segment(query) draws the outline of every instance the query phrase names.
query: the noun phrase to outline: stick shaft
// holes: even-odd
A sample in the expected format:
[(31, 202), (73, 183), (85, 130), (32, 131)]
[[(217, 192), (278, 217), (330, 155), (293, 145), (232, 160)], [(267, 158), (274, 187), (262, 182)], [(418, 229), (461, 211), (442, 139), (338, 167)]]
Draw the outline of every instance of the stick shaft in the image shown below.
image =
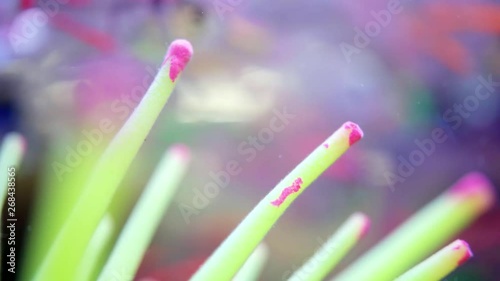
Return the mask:
[(327, 276), (342, 259), (357, 243), (364, 235), (369, 227), (370, 221), (366, 215), (360, 213), (356, 213), (351, 215), (318, 251), (300, 268), (290, 277), (289, 281), (321, 281)]
[(254, 251), (233, 279), (232, 281), (254, 281), (259, 280), (259, 276), (262, 270), (263, 269), (268, 258), (268, 247), (264, 244), (260, 244)]
[(83, 257), (82, 262), (79, 266), (75, 281), (84, 281), (91, 280), (92, 275), (98, 265), (99, 257), (105, 253), (106, 246), (110, 241), (112, 237), (113, 231), (113, 221), (111, 216), (112, 215), (108, 214), (104, 216), (91, 239), (85, 252)]
[(98, 280), (103, 281), (112, 280), (114, 275), (119, 275), (121, 281), (131, 280), (135, 275), (144, 254), (161, 220), (165, 211), (173, 197), (178, 187), (180, 182), (186, 171), (189, 160), (188, 151), (186, 147), (179, 145), (173, 147), (166, 153), (140, 198), (126, 223)]
[(35, 280), (71, 280), (75, 273), (76, 268), (91, 237), (99, 222), (105, 213), (116, 190), (127, 170), (168, 99), (175, 84), (169, 79), (169, 69), (168, 64), (161, 67), (159, 72), (140, 103), (133, 113), (112, 141), (95, 166), (93, 172), (85, 185), (83, 193), (63, 226), (36, 276)]
[(450, 244), (417, 265), (396, 279), (396, 281), (418, 281), (422, 280), (431, 281), (436, 281), (441, 280), (444, 278), (459, 266), (472, 257), (472, 253), (468, 244), (462, 240), (456, 240)]
[(354, 143), (362, 137), (362, 132), (356, 124), (348, 122), (330, 136), (323, 144), (319, 146), (304, 160), (294, 169), (263, 199), (258, 204), (225, 240), (191, 279), (196, 281), (213, 280), (230, 280), (236, 273), (278, 219), (295, 199), (324, 171)]
[(444, 243), (464, 228), (493, 205), (494, 201), (494, 195), (493, 188), (487, 179), (479, 173), (470, 173), (462, 178), (449, 190), (434, 200), (414, 215), (363, 256), (333, 279), (336, 280), (393, 280), (437, 249)]

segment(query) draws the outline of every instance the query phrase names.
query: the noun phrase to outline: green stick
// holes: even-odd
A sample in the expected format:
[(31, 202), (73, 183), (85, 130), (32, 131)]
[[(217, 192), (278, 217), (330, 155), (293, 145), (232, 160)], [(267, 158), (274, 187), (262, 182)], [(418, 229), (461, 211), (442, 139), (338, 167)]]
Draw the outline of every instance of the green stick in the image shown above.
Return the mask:
[(33, 280), (37, 269), (40, 267), (57, 237), (57, 235), (69, 216), (72, 210), (82, 193), (84, 185), (97, 161), (102, 146), (95, 147), (91, 154), (81, 158), (81, 162), (73, 169), (67, 171), (62, 178), (58, 178), (52, 164), (60, 161), (64, 163), (65, 158), (69, 157), (68, 150), (62, 149), (68, 145), (67, 140), (62, 140), (57, 138), (51, 140), (47, 149), (37, 190), (38, 192), (30, 221), (32, 229), (28, 234), (24, 257), (20, 266), (23, 270), (20, 273), (20, 280)]
[(189, 160), (189, 152), (186, 146), (180, 145), (176, 145), (167, 151), (149, 182), (126, 223), (115, 245), (111, 254), (98, 279), (100, 281), (104, 281), (113, 280), (116, 276), (122, 281), (132, 280), (136, 273), (145, 252), (163, 216), (177, 189), (182, 178), (186, 172)]
[(258, 280), (261, 272), (264, 267), (269, 255), (269, 250), (265, 244), (260, 244), (254, 251), (245, 263), (238, 272), (232, 281), (254, 281)]
[(176, 40), (170, 46), (163, 64), (149, 89), (131, 116), (114, 138), (97, 163), (90, 177), (86, 183), (83, 192), (65, 224), (60, 231), (54, 243), (34, 279), (38, 281), (55, 280), (74, 280), (75, 272), (85, 249), (95, 229), (105, 213), (112, 198), (118, 186), (158, 116), (169, 98), (179, 74), (190, 59), (192, 52), (192, 46), (186, 40)]
[(92, 274), (96, 268), (99, 258), (104, 252), (107, 243), (109, 243), (113, 233), (113, 221), (111, 216), (108, 214), (104, 216), (91, 239), (85, 252), (77, 274), (76, 275), (76, 281), (86, 281), (91, 280)]
[(213, 280), (230, 280), (236, 273), (277, 220), (294, 200), (324, 171), (353, 144), (362, 137), (362, 132), (357, 125), (351, 122), (347, 122), (327, 139), (323, 144), (318, 147), (289, 174), (263, 199), (259, 203), (237, 227), (193, 276), (192, 280), (200, 281)]
[(396, 279), (396, 281), (419, 281), (423, 280), (430, 281), (438, 281), (444, 278), (454, 270), (473, 256), (468, 244), (462, 240), (456, 240), (450, 244), (414, 267), (401, 276)]
[(339, 230), (331, 236), (329, 240), (300, 268), (290, 277), (289, 281), (319, 281), (324, 279), (334, 268), (350, 250), (366, 233), (370, 225), (370, 221), (368, 217), (361, 213), (356, 213), (352, 215), (341, 225)]
[[(16, 133), (10, 133), (5, 136), (0, 149), (0, 206), (3, 211), (3, 207), (7, 192), (7, 188), (9, 184), (16, 186), (15, 181), (16, 178), (9, 175), (13, 174), (17, 174), (18, 172), (13, 171), (12, 168), (18, 168), (25, 152), (25, 140), (20, 134)], [(14, 180), (8, 181), (13, 178)]]
[(355, 280), (393, 280), (400, 275), (436, 250), (443, 244), (463, 229), (476, 218), (490, 208), (494, 203), (494, 193), (493, 188), (487, 179), (479, 173), (470, 173), (462, 178), (449, 190), (434, 200), (413, 216), (367, 253), (333, 279), (346, 281)]

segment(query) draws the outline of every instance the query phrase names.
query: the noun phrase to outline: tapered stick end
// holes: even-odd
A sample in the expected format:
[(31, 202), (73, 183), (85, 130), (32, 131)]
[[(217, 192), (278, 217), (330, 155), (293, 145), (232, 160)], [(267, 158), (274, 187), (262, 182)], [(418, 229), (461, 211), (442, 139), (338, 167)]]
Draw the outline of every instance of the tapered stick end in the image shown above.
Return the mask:
[(468, 200), (473, 199), (477, 207), (479, 212), (485, 211), (493, 205), (495, 201), (495, 193), (494, 188), (490, 181), (482, 174), (478, 172), (472, 172), (467, 174), (458, 180), (453, 186), (450, 190), (451, 195), (460, 200), (467, 198)]
[(190, 157), (190, 151), (188, 147), (186, 145), (182, 144), (176, 144), (172, 146), (171, 146), (168, 152), (174, 155), (179, 158), (184, 160), (188, 160)]
[(365, 236), (368, 232), (370, 228), (371, 224), (371, 222), (368, 216), (363, 213), (357, 212), (352, 215), (351, 219), (355, 221), (359, 226), (359, 233), (358, 237), (361, 238)]

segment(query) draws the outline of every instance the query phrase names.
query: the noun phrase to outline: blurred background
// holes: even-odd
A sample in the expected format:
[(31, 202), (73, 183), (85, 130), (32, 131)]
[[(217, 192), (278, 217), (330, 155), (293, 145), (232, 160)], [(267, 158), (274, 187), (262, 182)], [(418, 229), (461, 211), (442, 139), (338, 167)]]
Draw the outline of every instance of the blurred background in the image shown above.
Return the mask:
[[(135, 280), (186, 280), (263, 196), (302, 159), (345, 121), (354, 121), (364, 129), (365, 137), (314, 183), (289, 209), (265, 239), (271, 254), (261, 280), (282, 280), (303, 263), (352, 212), (363, 211), (373, 220), (369, 234), (339, 267), (344, 267), (412, 214), (447, 188), (466, 172), (477, 170), (485, 173), (498, 188), (500, 181), (500, 1), (315, 0), (307, 1), (214, 0), (208, 1), (146, 0), (2, 0), (0, 4), (0, 136), (15, 130), (27, 137), (29, 148), (19, 174), (17, 199), (20, 227), (17, 231), (17, 240), (26, 241), (36, 231), (37, 205), (49, 202), (51, 189), (64, 188), (63, 200), (69, 207), (78, 197), (78, 189), (64, 179), (81, 165), (91, 163), (77, 145), (94, 133), (95, 151), (102, 149), (137, 105), (163, 60), (167, 45), (176, 38), (187, 38), (193, 45), (195, 54), (117, 193), (112, 209), (113, 218), (119, 223), (123, 222), (166, 148), (175, 143), (186, 143), (192, 150), (193, 159), (189, 173), (157, 232)], [(496, 205), (459, 236), (471, 244), (475, 257), (452, 274), (447, 280), (497, 280), (500, 275), (500, 207)], [(230, 161), (238, 162), (240, 172), (221, 183), (220, 176)], [(204, 186), (214, 182), (220, 186), (220, 193), (211, 199), (203, 195)], [(433, 132), (436, 128), (444, 131), (443, 142), (433, 141)], [(110, 120), (110, 131), (99, 131), (102, 119)], [(55, 225), (65, 214), (49, 214), (54, 216)], [(20, 244), (19, 256), (28, 243)]]

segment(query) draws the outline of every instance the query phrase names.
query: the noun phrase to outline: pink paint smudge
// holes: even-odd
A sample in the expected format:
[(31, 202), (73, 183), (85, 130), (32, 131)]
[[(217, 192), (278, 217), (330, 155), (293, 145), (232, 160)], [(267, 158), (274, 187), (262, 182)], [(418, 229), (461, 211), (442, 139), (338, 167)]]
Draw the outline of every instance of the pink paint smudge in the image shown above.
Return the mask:
[(190, 60), (193, 54), (193, 49), (191, 44), (187, 40), (179, 39), (172, 42), (168, 49), (167, 53), (163, 62), (161, 66), (165, 65), (170, 60), (170, 69), (169, 76), (172, 82), (174, 82), (178, 76), (183, 70), (187, 64)]
[(349, 121), (345, 123), (344, 122), (343, 128), (350, 131), (349, 138), (349, 146), (351, 146), (361, 139), (362, 138), (364, 134), (360, 127), (355, 123)]
[(292, 185), (285, 188), (283, 190), (279, 198), (271, 202), (271, 204), (277, 207), (279, 207), (286, 199), (289, 195), (298, 191), (299, 191), (303, 182), (301, 178), (297, 178), (292, 184)]
[(473, 254), (467, 242), (462, 240), (458, 240), (453, 244), (456, 244), (452, 249), (456, 251), (458, 250), (462, 250), (460, 249), (465, 246), (466, 250), (461, 258), (457, 261), (457, 265), (459, 266), (463, 264), (472, 257), (473, 257)]
[(329, 147), (330, 146), (326, 143), (324, 143), (323, 146), (328, 149)]

